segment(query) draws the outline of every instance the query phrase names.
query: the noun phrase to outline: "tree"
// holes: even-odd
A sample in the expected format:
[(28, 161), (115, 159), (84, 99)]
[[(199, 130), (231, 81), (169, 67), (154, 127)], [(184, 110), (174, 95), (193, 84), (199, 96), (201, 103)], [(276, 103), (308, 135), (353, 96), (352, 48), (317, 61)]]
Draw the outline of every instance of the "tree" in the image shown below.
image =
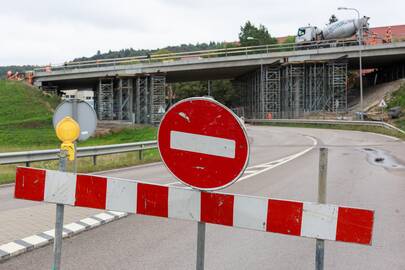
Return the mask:
[(289, 36), (282, 42), (286, 44), (291, 43), (295, 43), (295, 36)]
[[(218, 101), (224, 104), (229, 107), (239, 106), (238, 105), (240, 101), (239, 93), (233, 88), (231, 82), (228, 80), (212, 80), (211, 83), (211, 95)], [(194, 81), (192, 82), (187, 82), (175, 83), (171, 86), (176, 96), (176, 100), (181, 100), (185, 98), (191, 97), (195, 97), (204, 96), (208, 95), (208, 81)]]
[(271, 37), (268, 30), (265, 26), (261, 25), (257, 27), (249, 21), (247, 21), (243, 26), (241, 26), (239, 35), (239, 39), (241, 46), (253, 46), (257, 45), (276, 44), (278, 39)]

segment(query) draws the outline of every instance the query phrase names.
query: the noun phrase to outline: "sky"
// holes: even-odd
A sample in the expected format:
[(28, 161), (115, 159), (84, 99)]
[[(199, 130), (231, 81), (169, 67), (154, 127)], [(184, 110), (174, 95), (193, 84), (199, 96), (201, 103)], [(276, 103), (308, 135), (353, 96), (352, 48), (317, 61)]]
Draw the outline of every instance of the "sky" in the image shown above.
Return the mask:
[(386, 1), (366, 0), (305, 1), (241, 0), (119, 0), (17, 0), (0, 0), (0, 23), (1, 27), (0, 44), (0, 66), (32, 64), (36, 65), (57, 64), (83, 56), (93, 56), (98, 50), (105, 52), (126, 48), (143, 49), (154, 49), (172, 45), (218, 41), (236, 41), (242, 24), (248, 20), (257, 25), (262, 24), (267, 27), (272, 36), (294, 35), (299, 27), (309, 24), (323, 27), (332, 13), (340, 19), (349, 19), (358, 16), (352, 11), (337, 11), (338, 6), (356, 7), (362, 14), (370, 17), (370, 27), (401, 24), (405, 24), (405, 1), (401, 0)]

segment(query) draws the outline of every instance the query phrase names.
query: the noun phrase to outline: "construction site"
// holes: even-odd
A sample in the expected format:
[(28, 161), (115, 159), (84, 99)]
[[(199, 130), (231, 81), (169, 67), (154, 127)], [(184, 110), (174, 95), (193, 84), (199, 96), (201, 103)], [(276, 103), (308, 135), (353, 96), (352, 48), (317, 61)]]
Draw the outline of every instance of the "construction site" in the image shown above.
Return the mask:
[[(233, 109), (240, 116), (250, 119), (286, 119), (307, 117), (312, 114), (327, 113), (344, 115), (348, 113), (353, 94), (358, 96), (359, 86), (353, 84), (350, 77), (359, 79), (359, 59), (363, 53), (363, 70), (361, 74), (366, 87), (382, 82), (393, 81), (405, 77), (405, 42), (400, 38), (405, 37), (405, 26), (368, 28), (368, 16), (358, 19), (332, 22), (321, 30), (313, 25), (299, 28), (295, 43), (280, 44), (191, 52), (161, 54), (157, 56), (147, 56), (66, 63), (62, 65), (45, 66), (24, 74), (27, 81), (46, 91), (58, 94), (64, 91), (74, 89), (94, 92), (94, 107), (100, 121), (121, 121), (133, 123), (157, 125), (172, 102), (171, 84), (178, 82), (222, 80), (230, 80), (234, 90), (239, 95), (238, 107)], [(22, 75), (10, 73), (6, 76), (10, 79), (20, 79)], [(362, 40), (358, 39), (360, 30), (361, 34)]]
[(166, 83), (165, 76), (159, 75), (152, 75), (133, 78), (114, 78), (100, 79), (95, 94), (95, 107), (99, 120), (113, 120), (130, 121), (136, 123), (143, 123), (158, 124), (166, 109), (165, 94)]
[(234, 80), (234, 85), (242, 94), (242, 106), (245, 117), (251, 119), (264, 119), (297, 118), (304, 117), (307, 113), (320, 112), (343, 112), (347, 111), (347, 62), (314, 62), (312, 63), (298, 63), (282, 65), (264, 65), (258, 70), (241, 77)]

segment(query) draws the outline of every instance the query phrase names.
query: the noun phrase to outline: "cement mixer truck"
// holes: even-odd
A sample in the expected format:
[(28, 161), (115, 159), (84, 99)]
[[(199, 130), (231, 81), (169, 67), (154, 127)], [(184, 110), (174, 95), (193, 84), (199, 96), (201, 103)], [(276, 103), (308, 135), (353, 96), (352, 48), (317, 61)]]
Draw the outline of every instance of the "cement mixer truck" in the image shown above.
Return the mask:
[(331, 40), (349, 38), (356, 34), (359, 28), (362, 27), (363, 31), (367, 31), (369, 26), (368, 21), (370, 17), (364, 17), (359, 19), (343, 20), (338, 21), (328, 24), (323, 28), (321, 29), (315, 26), (310, 25), (305, 27), (299, 27), (297, 35), (295, 39), (296, 43), (301, 43), (326, 40)]

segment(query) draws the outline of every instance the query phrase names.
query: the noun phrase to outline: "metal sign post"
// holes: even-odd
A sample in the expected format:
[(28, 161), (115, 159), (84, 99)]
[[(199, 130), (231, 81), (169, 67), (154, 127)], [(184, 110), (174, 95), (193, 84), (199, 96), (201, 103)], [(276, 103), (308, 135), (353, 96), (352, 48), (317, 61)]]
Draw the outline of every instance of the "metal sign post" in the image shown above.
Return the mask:
[(383, 123), (384, 119), (384, 110), (387, 106), (387, 105), (384, 99), (382, 99), (379, 104), (378, 106), (381, 108), (381, 120)]
[[(64, 208), (64, 204), (57, 204), (56, 207), (55, 233), (55, 234), (53, 250), (54, 256), (53, 261), (53, 265), (52, 269), (55, 270), (60, 270), (61, 262), (62, 237), (63, 231)], [(59, 160), (59, 171), (64, 172), (66, 171), (67, 156), (67, 152), (66, 150), (62, 150), (60, 151)]]
[(206, 223), (204, 222), (198, 222), (197, 242), (197, 255), (196, 266), (196, 270), (203, 270), (204, 268), (205, 247), (205, 241)]
[[(75, 161), (76, 153), (76, 148), (74, 143), (78, 138), (80, 134), (80, 129), (79, 125), (75, 120), (70, 117), (64, 117), (56, 126), (56, 134), (60, 141), (62, 141), (60, 155), (59, 170), (65, 173), (67, 160)], [(53, 252), (54, 251), (53, 270), (60, 270), (61, 264), (61, 253), (62, 247), (63, 229), (64, 209), (64, 205), (58, 203), (56, 207), (56, 211), (55, 232)]]
[[(232, 111), (220, 103), (210, 98), (200, 98), (196, 97), (180, 101), (170, 108), (163, 117), (159, 127), (158, 136), (158, 142), (159, 152), (166, 167), (179, 181), (198, 190), (217, 190), (233, 184), (243, 173), (247, 165), (249, 157), (249, 144), (247, 134), (244, 126)], [(205, 240), (206, 223), (198, 220), (196, 270), (204, 270)]]
[[(77, 123), (78, 121), (78, 101), (77, 99), (73, 99), (72, 102), (72, 117)], [(73, 161), (73, 165), (72, 172), (75, 173), (77, 172), (77, 152), (76, 150), (74, 154), (75, 156)], [(74, 148), (77, 149), (77, 141), (75, 141), (74, 144)]]
[[(72, 173), (77, 173), (77, 140), (86, 140), (95, 132), (97, 121), (95, 110), (88, 103), (75, 99), (71, 100), (65, 101), (58, 106), (53, 117), (53, 122), (57, 136), (62, 143), (61, 147), (59, 163), (59, 170), (65, 172), (66, 170), (67, 160), (73, 161)], [(57, 204), (56, 209), (55, 234), (53, 253), (54, 251), (53, 270), (60, 270), (61, 264), (61, 256), (63, 232), (64, 206), (63, 204)]]
[[(319, 170), (318, 187), (318, 203), (322, 203), (322, 204), (326, 203), (326, 187), (327, 173), (328, 153), (328, 149), (326, 148), (320, 148)], [(318, 270), (323, 270), (324, 268), (324, 240), (322, 239), (316, 239), (316, 248), (315, 269)]]

